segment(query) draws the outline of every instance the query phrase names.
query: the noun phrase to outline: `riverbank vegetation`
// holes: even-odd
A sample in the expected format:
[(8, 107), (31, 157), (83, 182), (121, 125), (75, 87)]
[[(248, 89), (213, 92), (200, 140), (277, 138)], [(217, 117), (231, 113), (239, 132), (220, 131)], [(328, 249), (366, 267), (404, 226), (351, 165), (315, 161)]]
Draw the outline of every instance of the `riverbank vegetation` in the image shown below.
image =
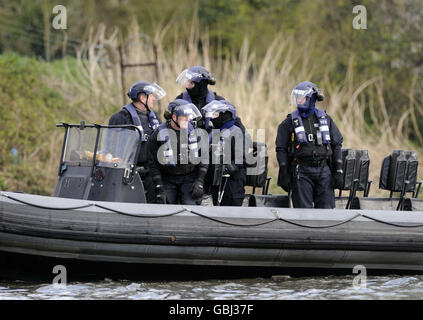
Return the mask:
[[(39, 49), (30, 46), (18, 49), (13, 42), (2, 41), (0, 64), (0, 189), (15, 190), (41, 194), (51, 194), (55, 184), (63, 131), (54, 127), (56, 123), (81, 121), (103, 123), (128, 100), (123, 100), (123, 94), (134, 81), (142, 79), (158, 82), (168, 93), (160, 105), (161, 112), (182, 90), (174, 81), (183, 69), (193, 65), (203, 65), (215, 75), (218, 83), (212, 89), (235, 105), (246, 128), (266, 129), (266, 140), (269, 150), (273, 192), (281, 191), (275, 185), (278, 169), (274, 150), (277, 127), (292, 109), (289, 105), (290, 90), (300, 81), (311, 80), (324, 90), (326, 99), (320, 106), (334, 118), (344, 136), (344, 148), (368, 149), (371, 161), (371, 179), (376, 182), (371, 193), (376, 193), (381, 162), (393, 149), (416, 150), (421, 161), (423, 154), (423, 104), (422, 63), (419, 59), (422, 32), (415, 33), (420, 27), (414, 20), (422, 11), (412, 11), (420, 6), (418, 1), (365, 1), (369, 18), (367, 30), (355, 30), (351, 27), (352, 7), (349, 1), (337, 1), (337, 7), (328, 8), (321, 1), (268, 1), (197, 1), (194, 8), (181, 1), (180, 6), (169, 5), (174, 9), (173, 14), (168, 6), (158, 1), (157, 6), (164, 9), (161, 13), (152, 7), (144, 20), (128, 13), (124, 23), (106, 8), (113, 8), (113, 1), (107, 1), (90, 23), (71, 26), (72, 9), (68, 9), (69, 36), (78, 28), (83, 31), (80, 43), (70, 42), (75, 51), (62, 57), (60, 49), (50, 50), (47, 60), (43, 43)], [(150, 67), (126, 68), (123, 75), (124, 89), (121, 82), (121, 56), (125, 63), (135, 63), (157, 61), (157, 69)], [(36, 26), (43, 15), (42, 7), (33, 6), (36, 18), (32, 20)], [(127, 10), (131, 1), (117, 1), (124, 4), (119, 10)], [(21, 14), (29, 14), (31, 8), (20, 7)], [(50, 36), (63, 45), (64, 38)], [(79, 2), (75, 1), (70, 7), (76, 9)], [(7, 40), (3, 27), (0, 36)], [(13, 156), (11, 149), (16, 149), (19, 155)], [(184, 20), (178, 13), (185, 9)]]

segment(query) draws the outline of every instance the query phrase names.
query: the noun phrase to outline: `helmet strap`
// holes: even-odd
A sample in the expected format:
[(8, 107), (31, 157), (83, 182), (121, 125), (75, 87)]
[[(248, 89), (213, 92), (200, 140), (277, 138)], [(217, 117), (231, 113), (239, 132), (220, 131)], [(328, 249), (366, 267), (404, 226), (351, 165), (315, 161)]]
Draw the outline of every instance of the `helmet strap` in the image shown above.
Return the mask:
[(146, 103), (143, 103), (139, 97), (142, 93), (141, 92), (138, 96), (137, 101), (135, 101), (140, 103), (146, 108), (147, 112), (150, 112), (150, 108), (148, 106), (148, 101), (149, 95), (146, 94), (147, 100), (146, 98)]
[[(180, 126), (177, 121), (175, 121), (174, 122), (173, 117), (171, 117), (171, 121), (179, 128), (180, 128)], [(179, 117), (177, 116), (176, 116), (177, 118)]]
[(144, 105), (148, 113), (149, 111), (150, 113), (150, 107), (149, 109), (148, 103), (149, 95), (145, 95), (147, 96), (146, 101), (146, 103)]

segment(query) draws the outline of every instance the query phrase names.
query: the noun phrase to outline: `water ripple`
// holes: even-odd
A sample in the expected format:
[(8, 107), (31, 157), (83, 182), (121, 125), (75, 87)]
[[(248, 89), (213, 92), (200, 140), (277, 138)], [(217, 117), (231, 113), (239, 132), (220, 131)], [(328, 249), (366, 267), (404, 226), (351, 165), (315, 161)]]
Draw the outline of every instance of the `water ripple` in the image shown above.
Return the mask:
[(366, 287), (356, 289), (353, 285), (354, 276), (339, 276), (292, 278), (288, 276), (278, 277), (271, 279), (264, 279), (260, 278), (254, 279), (195, 281), (143, 282), (121, 281), (113, 281), (109, 279), (87, 283), (77, 282), (70, 283), (64, 288), (58, 287), (51, 284), (34, 284), (18, 281), (0, 282), (0, 300), (9, 299), (23, 300), (30, 299), (128, 299), (132, 300), (193, 299), (221, 299), (226, 300), (249, 299), (264, 300), (287, 299), (355, 299), (359, 300), (370, 299), (423, 299), (423, 276), (393, 276), (368, 277)]

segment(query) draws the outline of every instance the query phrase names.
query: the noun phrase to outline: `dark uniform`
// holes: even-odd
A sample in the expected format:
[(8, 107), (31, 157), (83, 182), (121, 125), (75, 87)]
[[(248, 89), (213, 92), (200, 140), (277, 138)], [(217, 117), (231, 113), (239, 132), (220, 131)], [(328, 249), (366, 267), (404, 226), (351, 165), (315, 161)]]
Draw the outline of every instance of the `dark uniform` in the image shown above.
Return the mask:
[[(147, 200), (148, 204), (154, 202), (156, 196), (155, 194), (153, 180), (148, 168), (147, 146), (147, 142), (142, 142), (140, 151), (137, 163), (137, 166), (145, 168), (139, 173), (143, 182)], [(109, 125), (124, 125), (131, 124), (135, 125), (129, 112), (125, 109), (121, 109), (120, 111), (111, 116), (109, 121)], [(147, 138), (151, 136), (153, 132), (149, 119), (147, 111), (143, 111), (137, 108), (135, 108), (141, 122), (141, 125)], [(161, 124), (160, 118), (157, 113), (153, 111), (157, 118)]]
[[(242, 139), (236, 138), (236, 133), (231, 136), (230, 138), (223, 142), (223, 148), (225, 149), (229, 142), (231, 145), (231, 163), (229, 164), (223, 165), (225, 169), (223, 173), (230, 174), (229, 178), (226, 178), (222, 178), (222, 187), (223, 195), (220, 205), (225, 206), (242, 206), (245, 195), (245, 187), (247, 178), (244, 154), (244, 136), (240, 128), (234, 125), (233, 127), (242, 135)], [(210, 189), (214, 205), (218, 205), (218, 200), (219, 186), (211, 186)], [(209, 172), (210, 176), (208, 180), (212, 181), (212, 175), (216, 169), (216, 165), (211, 163)], [(238, 152), (243, 155), (243, 163), (236, 163), (235, 159)], [(223, 189), (224, 184), (226, 179), (226, 187)], [(237, 139), (239, 143), (236, 143)]]
[[(206, 120), (210, 121), (213, 125), (214, 130), (209, 134), (210, 150), (210, 164), (208, 175), (207, 183), (210, 188), (214, 205), (235, 206), (241, 206), (245, 195), (245, 185), (247, 180), (245, 154), (244, 150), (245, 142), (245, 135), (239, 127), (235, 125), (236, 109), (231, 103), (225, 100), (215, 100), (207, 105), (203, 110)], [(221, 196), (221, 201), (219, 201), (219, 191), (222, 192)]]
[[(191, 90), (187, 90), (188, 93), (191, 101), (188, 100), (190, 99), (185, 99), (190, 102), (192, 102), (201, 112), (201, 109), (211, 101), (208, 101), (207, 96), (207, 91), (202, 93), (200, 92), (197, 96), (192, 93)], [(210, 92), (214, 95), (213, 100), (225, 100), (225, 98), (216, 94), (216, 93), (212, 91)], [(179, 94), (175, 99), (184, 99), (184, 93)]]
[(186, 163), (182, 159), (180, 137), (182, 131), (175, 130), (170, 126), (170, 121), (166, 121), (166, 126), (168, 130), (172, 130), (176, 135), (177, 140), (176, 144), (171, 144), (177, 146), (177, 150), (173, 150), (173, 154), (177, 155), (174, 166), (170, 165), (164, 165), (159, 162), (159, 157), (164, 159), (164, 155), (160, 154), (159, 148), (167, 142), (158, 140), (160, 128), (154, 131), (148, 142), (148, 146), (149, 166), (155, 185), (163, 185), (167, 203), (174, 204), (180, 203), (190, 205), (200, 205), (202, 200), (202, 194), (198, 197), (193, 196), (193, 189), (198, 180), (202, 180), (203, 184), (208, 168), (208, 164), (196, 164)]
[[(186, 90), (191, 98), (186, 101), (192, 102), (200, 111), (201, 112), (203, 107), (208, 104), (210, 99), (207, 99), (207, 91), (203, 90), (199, 92), (197, 96), (190, 90)], [(245, 134), (245, 127), (242, 123), (240, 118), (236, 117), (235, 121), (235, 125), (241, 129), (244, 134)], [(210, 91), (214, 96), (214, 100), (227, 100), (223, 97), (218, 95), (214, 92)], [(184, 99), (184, 93), (182, 93), (175, 98), (177, 99)], [(204, 128), (204, 124), (202, 121), (199, 125), (200, 128)], [(202, 81), (201, 83), (195, 85), (202, 85)], [(197, 93), (197, 90), (193, 92)]]
[(276, 141), (276, 146), (277, 158), (280, 168), (278, 180), (278, 184), (285, 189), (291, 188), (293, 204), (295, 208), (312, 208), (314, 203), (314, 207), (319, 208), (335, 208), (334, 193), (333, 170), (342, 168), (342, 146), (343, 138), (339, 130), (331, 118), (326, 115), (327, 123), (330, 136), (330, 143), (324, 144), (319, 133), (319, 120), (314, 111), (306, 118), (301, 118), (304, 126), (307, 142), (300, 143), (295, 132), (291, 113), (279, 126)]

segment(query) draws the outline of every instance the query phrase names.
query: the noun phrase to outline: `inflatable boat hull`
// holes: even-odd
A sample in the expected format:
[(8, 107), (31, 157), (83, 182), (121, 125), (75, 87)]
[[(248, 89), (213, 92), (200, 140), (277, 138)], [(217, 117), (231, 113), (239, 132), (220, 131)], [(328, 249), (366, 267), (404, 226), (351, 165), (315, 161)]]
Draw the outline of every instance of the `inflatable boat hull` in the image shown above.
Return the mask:
[(79, 260), (127, 263), (265, 267), (351, 269), (358, 264), (370, 269), (423, 271), (423, 213), (417, 212), (346, 210), (293, 209), (256, 207), (218, 207), (163, 205), (98, 202), (2, 192), (0, 199), (0, 252)]

